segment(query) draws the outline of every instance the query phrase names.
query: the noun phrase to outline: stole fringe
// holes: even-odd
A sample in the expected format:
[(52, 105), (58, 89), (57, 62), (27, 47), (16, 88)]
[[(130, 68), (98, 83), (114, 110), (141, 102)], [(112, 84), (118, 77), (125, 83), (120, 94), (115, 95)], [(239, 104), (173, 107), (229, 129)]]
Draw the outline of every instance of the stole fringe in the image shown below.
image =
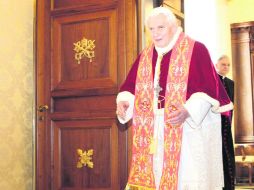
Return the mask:
[(125, 188), (125, 190), (155, 190), (155, 188), (150, 188), (142, 186), (137, 185), (133, 185), (127, 184)]

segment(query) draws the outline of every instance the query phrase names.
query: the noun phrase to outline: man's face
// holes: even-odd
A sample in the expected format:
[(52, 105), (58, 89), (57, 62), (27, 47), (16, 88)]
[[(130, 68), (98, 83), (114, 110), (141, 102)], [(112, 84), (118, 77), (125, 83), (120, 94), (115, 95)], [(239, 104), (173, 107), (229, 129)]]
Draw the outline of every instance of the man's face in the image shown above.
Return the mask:
[(216, 65), (217, 71), (220, 75), (225, 76), (228, 74), (230, 67), (230, 63), (229, 59), (225, 57), (218, 61)]
[(169, 22), (164, 14), (159, 14), (159, 15), (151, 17), (148, 21), (148, 24), (147, 24), (149, 31), (150, 31), (152, 40), (155, 46), (162, 48), (167, 46), (169, 43), (173, 35), (171, 30), (171, 26)]

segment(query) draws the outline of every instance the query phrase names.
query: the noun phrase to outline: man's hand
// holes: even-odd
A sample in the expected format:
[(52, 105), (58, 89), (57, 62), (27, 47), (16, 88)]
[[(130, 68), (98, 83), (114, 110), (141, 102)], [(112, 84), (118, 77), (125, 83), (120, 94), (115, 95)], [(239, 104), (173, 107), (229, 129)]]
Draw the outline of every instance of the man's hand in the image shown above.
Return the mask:
[(129, 102), (127, 101), (119, 101), (117, 104), (117, 106), (116, 115), (120, 118), (124, 120), (125, 120), (126, 114), (126, 112), (129, 107)]
[(186, 118), (190, 117), (188, 112), (184, 107), (183, 105), (180, 105), (176, 106), (172, 106), (172, 107), (171, 111), (172, 110), (169, 114), (169, 119), (166, 121), (170, 124), (174, 126), (176, 126), (181, 125), (184, 121), (185, 123)]

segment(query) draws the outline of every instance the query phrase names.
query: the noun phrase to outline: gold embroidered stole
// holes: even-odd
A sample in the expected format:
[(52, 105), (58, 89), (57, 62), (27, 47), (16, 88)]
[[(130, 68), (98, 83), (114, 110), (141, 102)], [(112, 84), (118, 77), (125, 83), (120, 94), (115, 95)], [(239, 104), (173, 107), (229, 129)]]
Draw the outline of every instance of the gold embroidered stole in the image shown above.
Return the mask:
[[(156, 190), (153, 170), (153, 155), (150, 151), (150, 146), (153, 140), (154, 122), (153, 100), (154, 96), (153, 71), (152, 68), (152, 56), (154, 47), (153, 45), (143, 50), (141, 55), (136, 79), (135, 96), (133, 122), (132, 128), (133, 132), (132, 161), (128, 182), (125, 190)], [(182, 136), (182, 126), (172, 126), (166, 123), (169, 117), (169, 113), (179, 104), (184, 104), (186, 100), (187, 85), (190, 60), (194, 44), (194, 41), (187, 37), (182, 33), (181, 33), (172, 52), (170, 60), (167, 81), (165, 96), (165, 109), (164, 120), (165, 124), (164, 133), (164, 157), (163, 170), (159, 190), (177, 190), (178, 176)]]

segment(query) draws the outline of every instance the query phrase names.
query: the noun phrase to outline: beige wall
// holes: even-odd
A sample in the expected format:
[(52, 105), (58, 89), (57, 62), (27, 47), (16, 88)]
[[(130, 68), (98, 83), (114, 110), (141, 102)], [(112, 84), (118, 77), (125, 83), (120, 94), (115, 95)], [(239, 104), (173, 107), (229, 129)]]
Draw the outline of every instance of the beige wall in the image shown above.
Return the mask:
[(34, 94), (33, 81), (34, 80), (33, 71), (34, 67), (33, 34), (34, 0), (24, 0), (26, 1), (14, 0), (10, 1), (6, 0), (1, 0), (0, 3), (0, 85), (0, 142), (0, 190), (32, 190), (33, 185), (32, 181), (33, 145), (33, 103)]
[(229, 12), (229, 19), (230, 23), (237, 23), (241, 22), (254, 21), (254, 10), (253, 12), (254, 5), (254, 1), (252, 0), (228, 0)]
[[(228, 22), (229, 24), (236, 23), (246, 22), (250, 21), (254, 21), (254, 13), (253, 9), (254, 5), (254, 1), (252, 0), (227, 0), (228, 8), (228, 18), (229, 16)], [(230, 33), (227, 32), (225, 35), (228, 40), (229, 38), (228, 45), (228, 53), (229, 51), (231, 56), (231, 37)], [(231, 71), (230, 76), (232, 76), (232, 72)], [(228, 35), (230, 36), (227, 36)]]

